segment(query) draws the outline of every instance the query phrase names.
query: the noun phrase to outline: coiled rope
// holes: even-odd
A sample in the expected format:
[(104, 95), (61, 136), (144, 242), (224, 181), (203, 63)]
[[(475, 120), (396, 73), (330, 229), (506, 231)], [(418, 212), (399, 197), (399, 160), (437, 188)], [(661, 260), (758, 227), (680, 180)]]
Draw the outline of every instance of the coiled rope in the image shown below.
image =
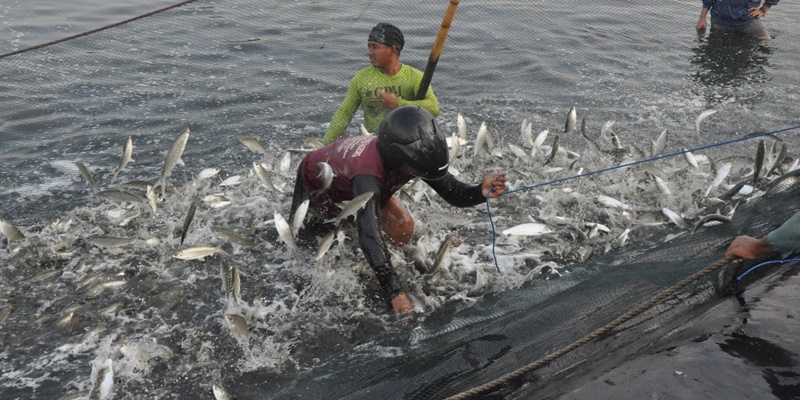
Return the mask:
[(538, 360), (490, 382), (447, 398), (446, 400), (457, 400), (466, 399), (497, 388), (507, 382), (518, 378), (584, 345), (589, 343), (613, 329), (646, 311), (688, 285), (735, 260), (735, 256), (727, 256), (693, 274), (659, 293), (646, 302), (620, 316), (611, 322), (567, 346)]

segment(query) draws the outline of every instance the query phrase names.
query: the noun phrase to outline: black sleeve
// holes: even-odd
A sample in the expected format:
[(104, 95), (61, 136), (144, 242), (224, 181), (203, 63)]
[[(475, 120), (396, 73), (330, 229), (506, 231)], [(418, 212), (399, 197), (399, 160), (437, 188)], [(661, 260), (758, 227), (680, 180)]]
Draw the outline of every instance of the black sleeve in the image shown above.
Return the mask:
[(481, 185), (471, 185), (461, 182), (448, 172), (444, 177), (438, 180), (423, 180), (432, 188), (446, 201), (450, 204), (456, 207), (468, 207), (477, 205), (485, 201), (485, 197), (482, 194)]
[(383, 185), (378, 177), (370, 175), (357, 175), (352, 180), (354, 197), (369, 192), (373, 192), (372, 198), (367, 202), (366, 206), (357, 212), (356, 219), (360, 246), (368, 262), (373, 269), (380, 284), (390, 300), (403, 289), (397, 281), (396, 276), (389, 261), (381, 233), (380, 216), (380, 201)]

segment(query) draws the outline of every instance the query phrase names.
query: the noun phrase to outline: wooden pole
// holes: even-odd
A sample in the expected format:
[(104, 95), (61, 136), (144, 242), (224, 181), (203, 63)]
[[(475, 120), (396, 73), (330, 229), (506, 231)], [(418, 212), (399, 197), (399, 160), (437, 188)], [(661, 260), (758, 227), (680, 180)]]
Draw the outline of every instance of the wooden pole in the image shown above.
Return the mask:
[(435, 41), (416, 96), (416, 100), (421, 100), (425, 98), (431, 82), (432, 76), (443, 48), (450, 26), (455, 14), (455, 12), (460, 0), (450, 0), (450, 1)]

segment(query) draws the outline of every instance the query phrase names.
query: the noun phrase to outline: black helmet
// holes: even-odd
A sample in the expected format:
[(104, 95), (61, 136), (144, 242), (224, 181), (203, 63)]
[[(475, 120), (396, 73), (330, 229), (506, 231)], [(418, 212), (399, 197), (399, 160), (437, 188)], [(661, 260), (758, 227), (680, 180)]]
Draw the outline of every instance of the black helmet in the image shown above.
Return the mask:
[(414, 105), (399, 107), (386, 114), (379, 128), (378, 134), (377, 145), (386, 167), (390, 169), (398, 169), (404, 164), (412, 168), (416, 175), (424, 179), (435, 180), (444, 177), (448, 169), (448, 147), (443, 133), (439, 131), (431, 113), (426, 110)]

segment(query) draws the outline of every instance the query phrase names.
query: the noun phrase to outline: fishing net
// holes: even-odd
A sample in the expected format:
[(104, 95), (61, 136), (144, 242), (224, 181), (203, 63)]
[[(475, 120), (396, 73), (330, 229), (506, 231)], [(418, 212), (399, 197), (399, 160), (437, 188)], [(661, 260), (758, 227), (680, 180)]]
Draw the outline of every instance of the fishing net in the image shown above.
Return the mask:
[[(423, 70), (447, 2), (352, 1), (342, 5), (331, 2), (192, 1), (142, 18), (45, 47), (0, 55), (1, 214), (26, 234), (25, 241), (4, 239), (0, 290), (1, 398), (97, 398), (105, 360), (114, 360), (114, 398), (208, 398), (217, 383), (240, 399), (377, 398), (434, 399), (456, 396), (488, 382), (501, 380), (477, 398), (553, 398), (668, 336), (688, 321), (780, 267), (766, 267), (737, 280), (751, 263), (726, 266), (696, 281), (604, 335), (522, 376), (503, 377), (577, 341), (660, 292), (721, 259), (728, 244), (738, 234), (762, 236), (797, 212), (798, 183), (794, 161), (797, 85), (791, 3), (772, 10), (767, 26), (784, 44), (732, 41), (718, 35), (699, 41), (693, 28), (701, 5), (676, 2), (464, 1), (460, 4), (432, 83), (443, 109), (438, 122), (449, 133), (458, 132), (458, 115), (465, 116), (472, 133), (485, 122), (496, 139), (491, 157), (475, 156), (471, 148), (452, 163), (461, 180), (474, 182), (491, 172), (508, 170), (514, 192), (486, 207), (454, 209), (415, 182), (399, 193), (419, 223), (414, 246), (391, 253), (399, 273), (421, 310), (404, 320), (392, 317), (354, 241), (353, 226), (342, 229), (344, 246), (333, 248), (323, 261), (314, 261), (314, 237), (299, 255), (287, 251), (272, 226), (273, 211), (287, 212), (297, 154), (303, 138), (321, 137), (353, 74), (366, 63), (366, 35), (377, 21), (392, 22), (406, 34), (402, 61)], [(134, 137), (134, 160), (116, 181), (159, 177), (169, 144), (187, 126), (193, 131), (182, 160), (168, 181), (171, 190), (157, 207), (112, 207), (95, 197), (75, 163), (86, 165), (100, 189), (110, 188), (124, 138)], [(563, 132), (566, 111), (576, 105), (603, 150), (592, 152), (580, 132)], [(183, 262), (171, 257), (184, 243), (212, 243), (230, 254)], [(532, 220), (547, 222), (555, 232), (520, 239), (500, 234), (507, 227)], [(520, 122), (552, 133), (535, 155), (519, 141)], [(465, 243), (451, 249), (440, 275), (430, 273), (436, 248), (452, 234)], [(260, 247), (221, 239), (220, 225), (247, 231)], [(219, 277), (231, 277), (231, 264), (242, 273), (242, 293), (232, 297)], [(269, 171), (275, 187), (267, 191), (249, 169), (255, 158)], [(257, 137), (267, 150), (263, 160), (241, 144), (239, 137)], [(667, 151), (655, 152), (650, 144), (663, 129), (671, 133)], [(756, 145), (746, 135), (766, 142), (767, 160), (754, 168)], [(732, 215), (732, 222), (691, 226), (708, 214)], [(111, 235), (137, 239), (122, 246), (92, 240)], [(612, 143), (600, 126), (615, 126), (625, 146)], [(689, 224), (679, 228), (662, 210), (675, 208)], [(706, 109), (718, 110), (701, 128), (695, 117)], [(686, 166), (687, 148), (699, 156), (700, 166)], [(670, 194), (656, 187), (653, 176), (670, 182)], [(632, 207), (612, 205), (603, 196), (617, 196)], [(187, 208), (198, 209), (187, 236)], [(358, 114), (347, 133), (358, 133)], [(731, 172), (726, 178), (718, 167), (728, 164)], [(197, 178), (213, 167), (212, 179)]]

